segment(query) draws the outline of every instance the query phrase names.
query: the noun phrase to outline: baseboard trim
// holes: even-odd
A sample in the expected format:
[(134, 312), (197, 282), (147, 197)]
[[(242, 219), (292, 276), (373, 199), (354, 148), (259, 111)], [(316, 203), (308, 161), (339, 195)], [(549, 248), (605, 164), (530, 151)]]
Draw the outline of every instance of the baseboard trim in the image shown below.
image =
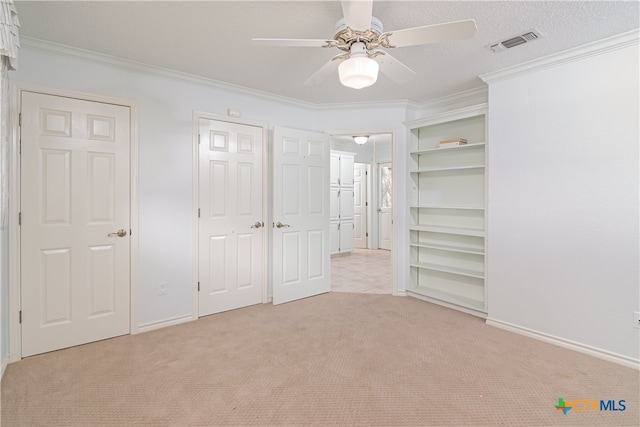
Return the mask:
[(394, 296), (407, 296), (406, 290), (396, 290), (392, 292), (393, 297)]
[(615, 353), (593, 347), (576, 342), (512, 324), (494, 319), (487, 318), (486, 323), (487, 325), (495, 327), (532, 338), (589, 355), (601, 359), (634, 369), (640, 370), (640, 359), (636, 359)]
[(0, 382), (1, 382), (7, 366), (9, 362), (9, 355), (6, 355), (2, 362), (0, 370)]
[(194, 320), (197, 320), (191, 315), (185, 315), (164, 320), (160, 321), (143, 324), (138, 326), (138, 333), (146, 332), (162, 328), (176, 325)]

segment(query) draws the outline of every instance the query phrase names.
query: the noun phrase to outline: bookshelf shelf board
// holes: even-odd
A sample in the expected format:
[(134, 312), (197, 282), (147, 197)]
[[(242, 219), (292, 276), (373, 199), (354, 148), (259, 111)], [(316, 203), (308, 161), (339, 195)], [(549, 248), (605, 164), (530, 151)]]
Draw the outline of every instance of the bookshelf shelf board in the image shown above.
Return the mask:
[(440, 147), (431, 148), (420, 150), (413, 151), (409, 154), (414, 155), (418, 155), (435, 152), (449, 150), (462, 150), (467, 149), (484, 147), (486, 143), (482, 142), (482, 143), (467, 144), (456, 146), (444, 147), (440, 148)]
[(484, 279), (484, 275), (483, 272), (479, 271), (460, 268), (448, 266), (436, 265), (438, 264), (425, 263), (411, 262), (410, 265), (412, 267), (436, 271), (463, 276), (476, 278), (480, 279)]
[(412, 247), (432, 249), (454, 252), (459, 253), (464, 253), (476, 255), (484, 255), (484, 250), (480, 249), (464, 248), (466, 247), (458, 246), (441, 244), (429, 243), (411, 243), (410, 246)]
[(471, 298), (452, 293), (444, 292), (438, 290), (430, 289), (427, 287), (412, 287), (407, 289), (407, 293), (414, 293), (428, 298), (432, 298), (436, 300), (443, 301), (456, 305), (473, 309), (486, 314), (484, 301)]
[(427, 205), (411, 205), (410, 208), (415, 209), (440, 209), (463, 210), (471, 210), (484, 211), (485, 209), (484, 207), (462, 206), (449, 206)]
[(461, 235), (479, 237), (484, 237), (485, 235), (484, 230), (455, 227), (436, 226), (424, 225), (415, 225), (409, 227), (410, 231), (421, 231)]
[(442, 167), (438, 168), (428, 168), (420, 169), (410, 172), (415, 174), (424, 173), (429, 173), (447, 171), (461, 170), (478, 169), (482, 169), (486, 166), (482, 165), (469, 165), (467, 166)]

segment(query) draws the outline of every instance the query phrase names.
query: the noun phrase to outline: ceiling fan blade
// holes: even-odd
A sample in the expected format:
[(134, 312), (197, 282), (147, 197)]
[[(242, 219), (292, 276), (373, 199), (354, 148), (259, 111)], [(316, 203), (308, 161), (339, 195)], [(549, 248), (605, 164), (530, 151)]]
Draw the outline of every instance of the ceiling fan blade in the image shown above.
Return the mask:
[(371, 22), (373, 2), (372, 0), (356, 0), (354, 1), (342, 1), (342, 7), (346, 25), (353, 30), (364, 31), (371, 29)]
[(394, 47), (401, 47), (447, 41), (467, 39), (473, 37), (477, 29), (474, 19), (467, 20), (458, 21), (399, 30), (390, 32), (391, 34), (388, 38), (389, 44)]
[(339, 63), (343, 62), (335, 57), (326, 63), (317, 71), (303, 83), (306, 86), (311, 86), (319, 84), (323, 82), (327, 76), (333, 73), (337, 70)]
[(252, 44), (261, 46), (284, 47), (330, 47), (332, 43), (335, 43), (335, 40), (311, 39), (285, 39), (263, 38), (254, 38), (250, 40)]
[(415, 72), (386, 52), (382, 55), (376, 56), (376, 60), (379, 64), (381, 72), (397, 83), (402, 84), (412, 79), (416, 76)]

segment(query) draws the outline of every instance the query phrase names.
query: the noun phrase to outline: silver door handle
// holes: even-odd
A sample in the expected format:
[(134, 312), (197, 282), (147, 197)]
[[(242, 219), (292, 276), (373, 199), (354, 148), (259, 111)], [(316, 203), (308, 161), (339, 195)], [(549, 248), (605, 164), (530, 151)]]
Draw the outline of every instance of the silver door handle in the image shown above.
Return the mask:
[(116, 232), (108, 234), (108, 237), (112, 237), (115, 236), (119, 237), (123, 237), (127, 235), (127, 232), (123, 229), (121, 229)]
[(260, 222), (257, 222), (250, 227), (251, 228), (260, 228), (264, 225)]
[(275, 225), (276, 228), (290, 227), (290, 225), (286, 224), (282, 224), (281, 222), (277, 222)]

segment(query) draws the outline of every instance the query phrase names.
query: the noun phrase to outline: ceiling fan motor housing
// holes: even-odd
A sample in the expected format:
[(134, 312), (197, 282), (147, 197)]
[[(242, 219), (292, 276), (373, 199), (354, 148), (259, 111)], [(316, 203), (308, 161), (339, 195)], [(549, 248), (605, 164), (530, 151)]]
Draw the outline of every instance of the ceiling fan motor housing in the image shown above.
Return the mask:
[(346, 23), (344, 18), (339, 20), (336, 24), (335, 29), (334, 39), (338, 42), (337, 47), (345, 51), (349, 52), (352, 44), (358, 42), (362, 42), (368, 45), (373, 42), (377, 42), (381, 34), (383, 34), (383, 26), (380, 20), (372, 16), (371, 19), (371, 24), (370, 28), (364, 31), (356, 30), (347, 27)]

